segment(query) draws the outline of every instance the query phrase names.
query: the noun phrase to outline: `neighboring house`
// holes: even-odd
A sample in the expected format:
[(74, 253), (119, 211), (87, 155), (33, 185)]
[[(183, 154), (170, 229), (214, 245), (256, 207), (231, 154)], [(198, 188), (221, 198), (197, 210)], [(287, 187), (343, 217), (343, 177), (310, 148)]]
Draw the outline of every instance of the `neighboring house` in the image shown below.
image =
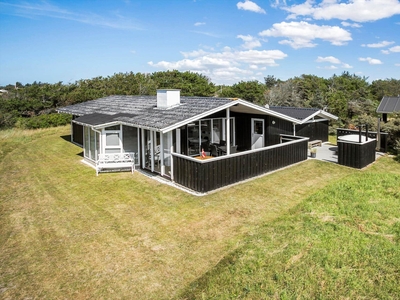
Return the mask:
[(384, 96), (381, 101), (376, 111), (378, 113), (382, 114), (382, 118), (383, 122), (387, 122), (387, 115), (396, 112), (400, 112), (400, 96), (394, 97), (392, 97)]
[(320, 140), (327, 143), (329, 135), (329, 121), (338, 119), (339, 118), (323, 110), (314, 108), (305, 108), (287, 107), (271, 106), (268, 108), (274, 111), (288, 116), (299, 120), (302, 124), (294, 124), (294, 129), (289, 130), (286, 134), (293, 134), (299, 136), (309, 137), (311, 141), (312, 140)]
[[(200, 97), (180, 97), (180, 90), (157, 90), (157, 96), (111, 96), (73, 105), (58, 109), (59, 113), (67, 113), (73, 115), (71, 135), (72, 141), (83, 146), (85, 161), (95, 165), (99, 154), (132, 152), (136, 154), (136, 166), (157, 173), (183, 186), (199, 192), (205, 192), (271, 171), (307, 159), (308, 139), (300, 136), (292, 130), (303, 130), (302, 125), (317, 123), (319, 118), (337, 118), (331, 114), (316, 111), (304, 118), (292, 117), (276, 110), (261, 106), (239, 99)], [(203, 149), (209, 159), (199, 159)]]

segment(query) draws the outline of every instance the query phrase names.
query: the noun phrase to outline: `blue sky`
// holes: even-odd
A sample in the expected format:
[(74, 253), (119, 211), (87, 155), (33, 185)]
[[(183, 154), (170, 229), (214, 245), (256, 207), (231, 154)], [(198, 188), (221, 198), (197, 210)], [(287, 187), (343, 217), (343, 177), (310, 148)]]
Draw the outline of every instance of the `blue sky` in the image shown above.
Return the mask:
[(118, 72), (151, 73), (157, 71), (174, 70), (198, 72), (208, 76), (215, 84), (232, 84), (244, 80), (258, 80), (262, 82), (265, 76), (272, 75), (283, 80), (304, 74), (311, 74), (327, 78), (335, 74), (339, 75), (344, 71), (367, 77), (371, 80), (400, 77), (400, 2), (396, 0), (256, 0), (252, 1), (246, 0), (151, 0), (141, 1), (131, 0), (75, 1), (4, 1), (0, 1), (0, 85), (12, 84), (18, 81), (24, 84), (36, 81), (54, 83), (60, 81), (67, 83), (98, 76), (110, 76)]

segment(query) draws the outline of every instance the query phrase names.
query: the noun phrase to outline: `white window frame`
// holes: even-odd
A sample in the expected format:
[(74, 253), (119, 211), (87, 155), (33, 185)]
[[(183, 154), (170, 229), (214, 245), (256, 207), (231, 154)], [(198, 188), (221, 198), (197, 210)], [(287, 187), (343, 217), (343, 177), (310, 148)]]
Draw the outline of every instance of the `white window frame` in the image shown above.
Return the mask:
[[(115, 152), (118, 153), (122, 153), (123, 151), (123, 142), (122, 144), (123, 135), (122, 137), (123, 134), (121, 125), (117, 125), (119, 126), (119, 130), (107, 130), (107, 128), (103, 128), (102, 131), (102, 140), (104, 141), (102, 144), (102, 153), (106, 153), (106, 150), (113, 149), (119, 149), (119, 152)], [(107, 134), (114, 134), (116, 133), (118, 134), (119, 144), (118, 146), (107, 146)]]

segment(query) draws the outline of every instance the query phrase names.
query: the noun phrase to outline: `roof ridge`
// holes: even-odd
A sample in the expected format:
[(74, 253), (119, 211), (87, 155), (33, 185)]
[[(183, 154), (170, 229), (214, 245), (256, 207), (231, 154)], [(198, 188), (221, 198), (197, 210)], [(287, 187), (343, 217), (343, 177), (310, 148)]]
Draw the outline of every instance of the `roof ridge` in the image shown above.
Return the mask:
[(292, 109), (300, 109), (315, 110), (320, 110), (322, 109), (316, 108), (302, 107), (298, 107), (282, 106), (270, 106), (270, 108), (277, 108)]

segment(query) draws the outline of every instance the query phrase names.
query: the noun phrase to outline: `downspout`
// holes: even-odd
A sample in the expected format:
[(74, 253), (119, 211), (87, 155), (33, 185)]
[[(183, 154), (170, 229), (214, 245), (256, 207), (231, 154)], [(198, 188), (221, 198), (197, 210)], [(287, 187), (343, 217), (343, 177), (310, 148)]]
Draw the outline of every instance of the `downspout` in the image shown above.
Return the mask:
[(380, 122), (381, 122), (381, 118), (378, 117), (377, 135), (377, 145), (376, 150), (379, 151), (380, 151), (381, 145), (381, 132), (380, 134), (381, 128), (380, 130), (381, 125)]
[(293, 136), (296, 136), (296, 125), (297, 124), (293, 123)]
[(226, 129), (227, 127), (226, 136), (226, 154), (229, 155), (230, 155), (230, 109), (229, 106), (226, 110)]
[(164, 176), (165, 174), (164, 156), (164, 135), (161, 131), (160, 134), (160, 152), (161, 168), (161, 176)]
[[(73, 132), (73, 116), (71, 120), (71, 125), (70, 130), (71, 136), (70, 140), (73, 144), (73, 137), (74, 139)], [(83, 140), (82, 143), (83, 145)]]
[(170, 149), (171, 157), (171, 181), (174, 182), (174, 168), (173, 159), (174, 149), (172, 145)]
[(141, 132), (141, 139), (142, 155), (142, 168), (145, 168), (145, 163), (146, 163), (145, 161), (147, 153), (146, 152), (145, 145), (144, 134), (144, 130), (142, 127)]
[(151, 131), (150, 129), (150, 154), (151, 168), (151, 172), (154, 172), (154, 131)]

